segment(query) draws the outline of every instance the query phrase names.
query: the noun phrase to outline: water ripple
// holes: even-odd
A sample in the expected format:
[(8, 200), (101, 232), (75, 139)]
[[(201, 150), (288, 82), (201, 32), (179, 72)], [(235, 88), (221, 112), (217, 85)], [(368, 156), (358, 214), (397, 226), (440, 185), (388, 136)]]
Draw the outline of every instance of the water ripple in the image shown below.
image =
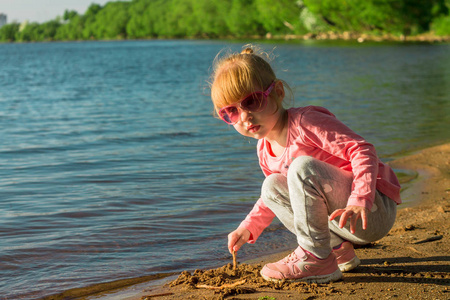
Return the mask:
[[(226, 45), (222, 42), (178, 41), (0, 44), (0, 139), (0, 279), (0, 294), (8, 299), (34, 299), (68, 289), (109, 281), (158, 273), (217, 266), (229, 261), (226, 240), (227, 233), (236, 228), (258, 198), (263, 177), (255, 153), (256, 141), (241, 137), (233, 128), (212, 117), (213, 106), (203, 90), (212, 59)], [(377, 146), (378, 153), (386, 159), (394, 153), (448, 140), (448, 124), (443, 121), (449, 116), (450, 72), (449, 45), (306, 45), (285, 43), (277, 47), (277, 73), (294, 89), (296, 105), (324, 105), (355, 130)], [(243, 247), (240, 255), (245, 258), (282, 250), (294, 246), (295, 238), (276, 223), (268, 228), (258, 241), (258, 245)], [(269, 52), (274, 45), (267, 45)]]

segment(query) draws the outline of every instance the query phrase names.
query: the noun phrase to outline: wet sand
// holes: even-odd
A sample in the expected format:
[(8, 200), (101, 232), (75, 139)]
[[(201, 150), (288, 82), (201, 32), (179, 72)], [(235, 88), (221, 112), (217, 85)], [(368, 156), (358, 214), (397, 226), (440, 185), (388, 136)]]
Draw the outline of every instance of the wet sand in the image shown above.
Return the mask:
[[(274, 299), (278, 300), (291, 299), (318, 299), (325, 296), (336, 299), (450, 299), (450, 258), (449, 227), (450, 205), (449, 201), (450, 187), (450, 143), (429, 148), (416, 153), (399, 158), (389, 163), (393, 168), (413, 170), (417, 173), (417, 177), (405, 185), (402, 194), (403, 199), (408, 200), (410, 204), (399, 206), (397, 220), (389, 234), (381, 240), (355, 250), (362, 262), (360, 266), (352, 271), (344, 274), (344, 278), (337, 282), (326, 284), (275, 284), (266, 282), (259, 277), (259, 270), (265, 263), (279, 260), (290, 252), (276, 254), (243, 263), (238, 263), (237, 270), (233, 270), (231, 255), (229, 264), (220, 268), (211, 270), (198, 270), (191, 273), (187, 272), (156, 281), (146, 282), (126, 288), (80, 299), (125, 299), (129, 300), (146, 299)], [(64, 299), (59, 297), (52, 297), (46, 299)]]

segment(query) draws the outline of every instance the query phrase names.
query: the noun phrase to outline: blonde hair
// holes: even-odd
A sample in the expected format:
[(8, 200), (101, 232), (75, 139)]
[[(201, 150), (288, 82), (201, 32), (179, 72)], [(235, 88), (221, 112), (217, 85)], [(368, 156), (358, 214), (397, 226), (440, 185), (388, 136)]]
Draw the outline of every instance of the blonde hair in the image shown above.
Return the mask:
[[(219, 109), (237, 102), (250, 93), (254, 92), (261, 89), (266, 89), (271, 83), (277, 79), (273, 70), (269, 63), (270, 58), (268, 54), (263, 52), (257, 47), (250, 45), (245, 45), (241, 53), (233, 53), (220, 57), (221, 53), (218, 54), (214, 60), (210, 86), (211, 90), (211, 98), (214, 105), (216, 117)], [(278, 107), (281, 106), (281, 103), (277, 103)]]

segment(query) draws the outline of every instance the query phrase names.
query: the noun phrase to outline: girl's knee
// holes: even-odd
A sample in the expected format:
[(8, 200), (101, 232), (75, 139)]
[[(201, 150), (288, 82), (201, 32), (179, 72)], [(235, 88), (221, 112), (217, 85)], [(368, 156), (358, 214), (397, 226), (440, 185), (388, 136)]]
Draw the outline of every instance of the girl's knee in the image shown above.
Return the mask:
[(261, 196), (266, 205), (268, 205), (268, 201), (272, 200), (273, 201), (281, 194), (283, 194), (283, 191), (286, 190), (287, 186), (286, 181), (286, 177), (281, 174), (275, 173), (266, 177), (266, 178), (263, 183), (261, 191)]
[(283, 175), (278, 173), (274, 173), (266, 177), (263, 183), (262, 188), (262, 194), (263, 196), (268, 194), (270, 195), (278, 192), (280, 186), (284, 186), (286, 181), (286, 179)]
[(288, 177), (293, 176), (298, 176), (303, 179), (307, 178), (315, 173), (314, 171), (317, 167), (318, 160), (310, 156), (300, 156), (296, 158), (295, 158), (289, 167), (288, 173)]

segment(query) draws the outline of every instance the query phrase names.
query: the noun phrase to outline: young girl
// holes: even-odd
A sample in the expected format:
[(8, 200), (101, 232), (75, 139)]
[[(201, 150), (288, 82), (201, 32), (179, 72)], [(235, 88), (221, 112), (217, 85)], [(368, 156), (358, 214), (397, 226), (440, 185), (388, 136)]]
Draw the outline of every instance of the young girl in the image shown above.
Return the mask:
[(396, 205), (401, 203), (399, 183), (392, 169), (380, 161), (373, 146), (342, 123), (325, 108), (312, 106), (284, 109), (281, 103), (285, 97), (285, 84), (277, 78), (268, 62), (250, 46), (239, 53), (231, 54), (215, 60), (211, 86), (211, 95), (217, 115), (225, 122), (231, 125), (242, 135), (258, 139), (257, 150), (260, 165), (265, 176), (260, 198), (240, 226), (228, 235), (228, 247), (230, 252), (237, 251), (246, 243), (254, 243), (262, 232), (271, 222), (275, 216), (295, 235), (299, 246), (293, 253), (278, 262), (266, 264), (261, 271), (262, 278), (272, 281), (291, 280), (324, 283), (340, 279), (343, 271), (348, 271), (358, 266), (360, 262), (354, 251), (353, 244), (366, 244), (377, 240), (386, 235), (393, 225), (396, 215)]

